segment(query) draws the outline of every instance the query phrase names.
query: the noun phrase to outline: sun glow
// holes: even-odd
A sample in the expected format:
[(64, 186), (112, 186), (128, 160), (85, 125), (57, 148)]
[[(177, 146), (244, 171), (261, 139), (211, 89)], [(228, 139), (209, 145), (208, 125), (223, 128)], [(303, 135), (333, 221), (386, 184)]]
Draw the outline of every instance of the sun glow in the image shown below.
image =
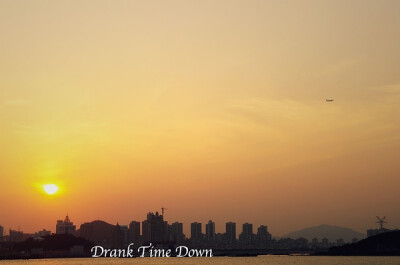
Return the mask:
[(43, 188), (46, 193), (50, 195), (51, 195), (55, 194), (58, 190), (58, 187), (54, 184), (47, 184), (43, 185)]

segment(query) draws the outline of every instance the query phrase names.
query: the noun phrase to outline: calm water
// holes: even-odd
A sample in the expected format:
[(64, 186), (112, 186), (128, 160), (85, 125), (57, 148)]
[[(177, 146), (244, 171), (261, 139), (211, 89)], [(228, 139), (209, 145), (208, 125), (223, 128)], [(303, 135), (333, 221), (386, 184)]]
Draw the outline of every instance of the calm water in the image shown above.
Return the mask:
[(134, 259), (102, 258), (98, 259), (94, 258), (78, 259), (56, 259), (34, 260), (26, 260), (0, 261), (0, 265), (84, 265), (124, 265), (133, 264), (156, 265), (215, 265), (269, 265), (400, 265), (400, 257), (325, 257), (303, 256), (260, 256), (256, 257), (245, 257), (241, 258), (225, 257), (199, 258), (132, 258)]

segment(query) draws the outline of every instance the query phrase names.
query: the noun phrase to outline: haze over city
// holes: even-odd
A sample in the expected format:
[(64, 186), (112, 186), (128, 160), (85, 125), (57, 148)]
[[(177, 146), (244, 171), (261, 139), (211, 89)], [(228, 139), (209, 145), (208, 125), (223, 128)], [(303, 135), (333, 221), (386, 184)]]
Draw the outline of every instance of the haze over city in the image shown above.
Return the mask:
[(76, 225), (99, 219), (115, 224), (128, 224), (133, 220), (144, 220), (146, 212), (167, 208), (165, 215), (169, 222), (179, 221), (185, 224), (185, 234), (190, 230), (188, 223), (214, 221), (218, 232), (223, 231), (226, 222), (264, 224), (275, 237), (312, 225), (327, 224), (348, 227), (360, 232), (376, 227), (375, 216), (388, 216), (388, 228), (400, 228), (398, 191), (400, 186), (400, 1), (394, 1), (186, 1), (35, 1), (1, 0), (0, 5), (0, 181), (0, 225), (29, 232), (45, 229), (54, 231), (56, 221), (68, 214)]

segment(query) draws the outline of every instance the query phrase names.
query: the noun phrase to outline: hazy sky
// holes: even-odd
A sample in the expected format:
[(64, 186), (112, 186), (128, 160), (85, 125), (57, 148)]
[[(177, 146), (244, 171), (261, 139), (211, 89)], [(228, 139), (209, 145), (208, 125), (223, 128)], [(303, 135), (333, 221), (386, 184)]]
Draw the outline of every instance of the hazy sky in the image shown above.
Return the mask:
[[(362, 232), (375, 226), (375, 215), (387, 215), (389, 228), (400, 227), (400, 1), (347, 1), (34, 1), (0, 0), (0, 225), (30, 232), (45, 228), (54, 232), (56, 220), (64, 218), (67, 212), (74, 224), (100, 219), (112, 223), (128, 224), (132, 220), (144, 220), (147, 212), (167, 207), (166, 220), (183, 222), (187, 235), (190, 222), (215, 220), (217, 232), (224, 232), (225, 222), (237, 221), (239, 234), (243, 222), (267, 225), (274, 236), (305, 227), (324, 223), (349, 227)], [(41, 189), (44, 183), (56, 183), (61, 191), (53, 196), (45, 195)], [(331, 104), (324, 101), (328, 98), (335, 98)]]

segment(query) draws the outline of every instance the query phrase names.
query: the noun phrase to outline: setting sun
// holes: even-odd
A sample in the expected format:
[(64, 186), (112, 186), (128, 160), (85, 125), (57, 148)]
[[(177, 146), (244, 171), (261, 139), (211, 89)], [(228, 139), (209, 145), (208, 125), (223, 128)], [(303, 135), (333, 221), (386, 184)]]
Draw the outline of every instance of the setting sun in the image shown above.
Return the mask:
[(43, 185), (43, 188), (46, 193), (50, 195), (52, 195), (56, 193), (58, 191), (58, 187), (54, 184), (45, 184), (47, 185)]

